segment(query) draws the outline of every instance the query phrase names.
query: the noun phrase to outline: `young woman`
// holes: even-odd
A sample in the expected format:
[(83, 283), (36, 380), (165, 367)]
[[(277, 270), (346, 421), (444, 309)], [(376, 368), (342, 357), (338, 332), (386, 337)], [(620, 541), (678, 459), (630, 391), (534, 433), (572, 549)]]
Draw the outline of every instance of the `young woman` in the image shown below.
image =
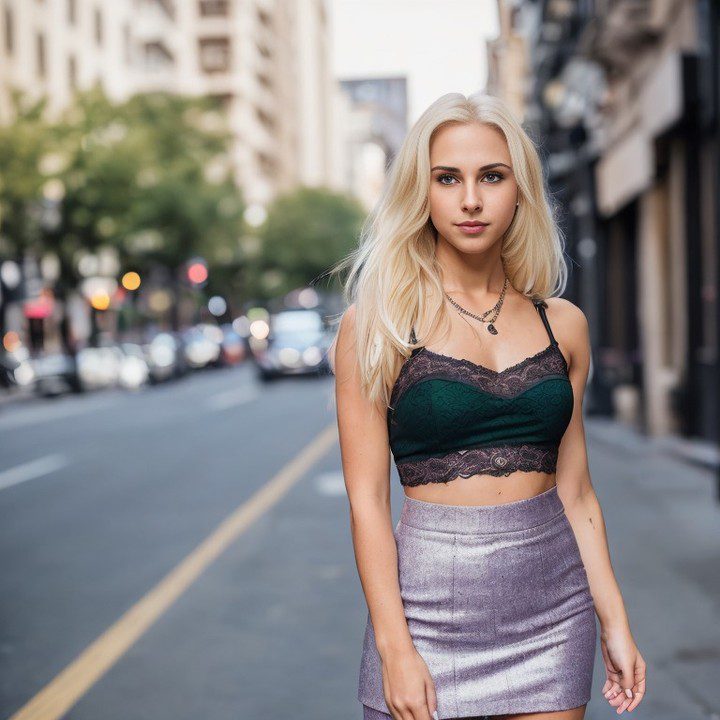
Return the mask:
[[(581, 406), (590, 364), (589, 332), (584, 312), (560, 296), (567, 281), (562, 238), (544, 184), (536, 147), (501, 100), (481, 93), (467, 98), (454, 92), (438, 99), (413, 126), (392, 165), (384, 193), (364, 227), (359, 248), (338, 267), (351, 264), (345, 290), (348, 302), (332, 351), (341, 452), (357, 566), (368, 609), (358, 689), (366, 720), (491, 717), (572, 720), (583, 718), (591, 690), (597, 635), (595, 615), (607, 678), (602, 691), (618, 714), (636, 709), (645, 692), (645, 663), (635, 644), (609, 555), (603, 516), (589, 476)], [(400, 520), (393, 530), (390, 503), (390, 451), (405, 494)]]

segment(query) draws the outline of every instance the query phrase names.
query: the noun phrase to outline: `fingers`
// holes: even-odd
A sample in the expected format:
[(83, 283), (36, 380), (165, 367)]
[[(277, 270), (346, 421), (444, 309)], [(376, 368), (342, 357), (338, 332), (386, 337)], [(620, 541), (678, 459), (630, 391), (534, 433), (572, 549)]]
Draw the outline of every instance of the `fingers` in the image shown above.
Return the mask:
[[(634, 667), (626, 669), (620, 675), (620, 682), (614, 681), (615, 674), (608, 671), (608, 678), (603, 687), (603, 694), (611, 705), (616, 708), (616, 713), (620, 714), (626, 710), (631, 713), (640, 703), (644, 697), (646, 690), (646, 666), (643, 657), (638, 653)], [(626, 679), (630, 676), (631, 672), (634, 681), (631, 686)]]
[(401, 700), (397, 699), (387, 704), (393, 718), (399, 720), (434, 720), (428, 708), (426, 697), (410, 700)]
[(426, 697), (427, 705), (430, 715), (433, 720), (438, 720), (437, 709), (437, 701), (434, 683), (430, 678), (426, 683)]
[(644, 660), (638, 653), (638, 657), (635, 668), (635, 683), (633, 687), (633, 699), (627, 708), (629, 712), (633, 711), (644, 697), (645, 693), (646, 667)]

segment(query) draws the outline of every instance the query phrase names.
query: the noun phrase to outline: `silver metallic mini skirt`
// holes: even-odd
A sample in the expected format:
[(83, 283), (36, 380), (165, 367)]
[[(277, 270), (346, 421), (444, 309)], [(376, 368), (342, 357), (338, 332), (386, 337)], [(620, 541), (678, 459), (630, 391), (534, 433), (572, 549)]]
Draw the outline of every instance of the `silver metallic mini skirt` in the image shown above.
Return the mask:
[[(398, 550), (399, 585), (409, 630), (417, 651), (424, 659), (435, 684), (439, 720), (487, 715), (566, 710), (585, 704), (590, 700), (597, 634), (593, 601), (576, 539), (555, 486), (531, 498), (498, 505), (465, 506), (424, 502), (405, 496), (400, 518), (394, 532)], [(383, 693), (381, 660), (376, 647), (374, 629), (368, 612), (363, 645), (357, 698), (366, 707), (389, 714)]]

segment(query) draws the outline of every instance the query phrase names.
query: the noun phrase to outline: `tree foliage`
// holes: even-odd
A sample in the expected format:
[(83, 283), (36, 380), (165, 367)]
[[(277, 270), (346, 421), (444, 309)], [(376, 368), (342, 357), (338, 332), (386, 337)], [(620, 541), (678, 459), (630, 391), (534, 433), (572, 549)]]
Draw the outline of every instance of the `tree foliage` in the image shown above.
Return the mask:
[(356, 246), (360, 229), (365, 215), (365, 210), (354, 198), (323, 188), (302, 187), (276, 199), (269, 209), (268, 216), (259, 233), (262, 243), (260, 252), (253, 265), (253, 271), (248, 283), (259, 298), (286, 292), (294, 288), (317, 282), (331, 266), (343, 257)]
[(40, 170), (41, 160), (51, 147), (51, 139), (48, 132), (48, 125), (43, 118), (46, 105), (45, 100), (31, 101), (15, 89), (11, 94), (11, 111), (15, 119), (12, 124), (0, 127), (0, 256), (20, 258), (24, 252), (39, 245), (41, 241), (41, 210), (42, 188), (46, 179)]

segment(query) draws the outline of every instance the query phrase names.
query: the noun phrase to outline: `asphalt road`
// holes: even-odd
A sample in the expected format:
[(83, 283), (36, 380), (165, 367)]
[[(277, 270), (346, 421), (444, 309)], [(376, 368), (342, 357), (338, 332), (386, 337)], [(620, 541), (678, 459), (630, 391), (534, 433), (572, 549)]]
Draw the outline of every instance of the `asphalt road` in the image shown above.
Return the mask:
[[(0, 422), (0, 718), (10, 718), (35, 701), (35, 720), (63, 717), (85, 720), (185, 719), (360, 720), (356, 689), (366, 609), (354, 562), (337, 443), (317, 444), (335, 424), (333, 378), (290, 378), (266, 386), (257, 382), (250, 367), (202, 373), (136, 394), (114, 392), (3, 406)], [(649, 664), (648, 698), (632, 716), (664, 720), (720, 718), (720, 586), (720, 514), (708, 473), (650, 450), (643, 440), (609, 423), (587, 420), (592, 476), (606, 517), (614, 565), (626, 600), (635, 636)], [(215, 537), (224, 520), (253, 504), (278, 475), (289, 480), (233, 537), (140, 631), (129, 641), (127, 626), (109, 638), (106, 634), (208, 538)], [(598, 650), (593, 698), (587, 719), (617, 717), (599, 693), (604, 679)], [(393, 516), (398, 518), (403, 492), (393, 474)], [(101, 651), (83, 666), (76, 661), (99, 638)], [(102, 672), (93, 671), (114, 647), (118, 657)], [(297, 459), (310, 447), (322, 447), (304, 464)]]

